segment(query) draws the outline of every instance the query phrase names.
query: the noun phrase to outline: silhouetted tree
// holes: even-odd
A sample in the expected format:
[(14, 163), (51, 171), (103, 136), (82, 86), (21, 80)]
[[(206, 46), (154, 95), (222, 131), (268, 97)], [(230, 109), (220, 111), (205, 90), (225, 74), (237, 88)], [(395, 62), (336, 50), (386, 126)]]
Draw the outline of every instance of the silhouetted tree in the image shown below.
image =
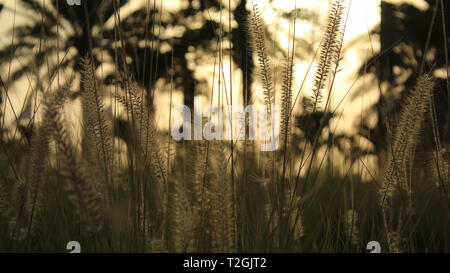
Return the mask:
[[(367, 72), (376, 74), (380, 88), (383, 83), (383, 91), (378, 101), (373, 107), (378, 117), (378, 122), (375, 128), (371, 128), (366, 124), (362, 125), (361, 132), (373, 142), (377, 153), (386, 148), (387, 130), (396, 124), (393, 120), (389, 121), (387, 117), (394, 118), (400, 109), (404, 98), (413, 87), (418, 76), (424, 73), (434, 74), (439, 69), (446, 70), (448, 63), (445, 41), (449, 47), (448, 38), (450, 19), (450, 6), (447, 1), (435, 0), (426, 0), (428, 8), (424, 10), (420, 9), (413, 5), (404, 3), (400, 5), (382, 1), (381, 6), (381, 21), (378, 31), (380, 38), (380, 52), (368, 61), (370, 70), (366, 71), (366, 67), (361, 67), (361, 74)], [(448, 81), (444, 72), (444, 78), (438, 78), (434, 96), (441, 139), (448, 143), (450, 115), (448, 109), (449, 93)]]
[[(114, 36), (112, 42), (120, 42), (119, 49), (110, 47), (107, 51), (119, 60), (129, 59), (129, 62), (118, 61), (119, 71), (128, 73), (134, 76), (136, 81), (147, 90), (147, 103), (152, 104), (154, 89), (157, 80), (162, 78), (168, 81), (173, 77), (175, 86), (182, 89), (184, 94), (184, 104), (192, 107), (198, 81), (194, 76), (194, 70), (188, 67), (186, 56), (190, 48), (196, 48), (200, 47), (207, 52), (213, 50), (209, 45), (216, 36), (216, 31), (219, 27), (217, 23), (208, 19), (203, 19), (199, 28), (193, 28), (186, 22), (190, 20), (198, 22), (198, 15), (213, 7), (219, 9), (221, 5), (216, 1), (201, 2), (200, 8), (194, 8), (193, 1), (189, 0), (186, 8), (176, 13), (165, 11), (161, 11), (159, 7), (151, 7), (150, 13), (144, 9), (138, 10), (122, 21), (118, 28), (121, 30), (121, 36)], [(185, 29), (181, 36), (173, 37), (164, 34), (167, 28), (184, 25)], [(162, 45), (170, 46), (170, 50), (161, 51)], [(107, 80), (112, 80), (117, 75), (110, 75)], [(111, 37), (113, 33), (105, 33), (106, 37)], [(162, 12), (164, 13), (164, 17), (160, 17)], [(155, 32), (155, 28), (162, 28)]]
[[(28, 20), (27, 24), (16, 26), (9, 31), (14, 37), (14, 42), (0, 50), (0, 64), (18, 63), (13, 68), (8, 84), (15, 82), (28, 74), (34, 75), (36, 88), (32, 88), (33, 92), (40, 91), (45, 92), (44, 82), (51, 86), (57, 74), (65, 69), (70, 68), (76, 73), (80, 74), (81, 66), (81, 58), (91, 55), (96, 67), (102, 61), (93, 53), (101, 51), (109, 43), (103, 43), (101, 32), (102, 33), (104, 22), (113, 17), (115, 12), (125, 5), (129, 0), (97, 0), (83, 1), (81, 6), (69, 5), (64, 1), (53, 0), (44, 2), (36, 0), (20, 0), (18, 4), (27, 10)], [(83, 78), (80, 82), (80, 91), (83, 91)], [(32, 96), (28, 96), (27, 104), (31, 102)]]

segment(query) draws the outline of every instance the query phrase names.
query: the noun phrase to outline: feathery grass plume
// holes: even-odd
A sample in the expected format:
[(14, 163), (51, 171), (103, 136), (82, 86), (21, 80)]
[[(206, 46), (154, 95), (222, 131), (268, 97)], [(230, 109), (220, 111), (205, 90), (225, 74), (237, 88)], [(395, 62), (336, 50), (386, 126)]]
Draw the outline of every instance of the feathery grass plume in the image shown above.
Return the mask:
[(334, 0), (330, 7), (327, 26), (320, 49), (320, 57), (315, 77), (313, 89), (312, 105), (307, 105), (307, 109), (313, 112), (318, 108), (323, 96), (322, 92), (325, 87), (330, 74), (333, 63), (337, 67), (339, 60), (342, 47), (343, 32), (343, 28), (344, 0)]
[[(51, 112), (46, 109), (43, 115), (43, 120), (32, 136), (30, 144), (29, 165), (27, 166), (28, 170), (26, 172), (25, 179), (20, 181), (15, 185), (16, 189), (14, 192), (16, 193), (15, 199), (17, 200), (18, 208), (18, 216), (15, 223), (15, 232), (22, 233), (26, 232), (28, 237), (33, 230), (33, 221), (40, 212), (42, 195), (40, 189), (45, 181), (43, 180), (49, 154), (50, 133), (49, 135), (48, 132), (51, 128)], [(55, 101), (60, 99), (60, 96), (65, 96), (73, 82), (73, 76), (61, 88), (61, 89), (56, 96), (54, 105), (55, 109), (62, 107), (62, 104)]]
[(50, 137), (47, 133), (48, 127), (48, 120), (44, 119), (44, 123), (37, 129), (35, 135), (34, 133), (31, 140), (30, 157), (30, 164), (28, 167), (28, 171), (26, 175), (26, 182), (27, 186), (31, 192), (32, 198), (39, 202), (39, 188), (42, 181), (46, 166), (49, 153), (49, 145)]
[(426, 169), (426, 173), (430, 175), (433, 179), (437, 187), (442, 188), (444, 192), (448, 191), (448, 187), (450, 183), (450, 165), (449, 160), (450, 152), (449, 147), (445, 147), (440, 149), (439, 151), (431, 151), (428, 156)]
[[(202, 215), (205, 215), (206, 203), (208, 199), (209, 194), (207, 185), (208, 181), (208, 154), (209, 144), (207, 140), (202, 140), (198, 142), (187, 143), (184, 145), (188, 145), (187, 155), (187, 164), (185, 172), (187, 176), (187, 180), (189, 184), (190, 189), (188, 189), (192, 206), (193, 206), (193, 213), (195, 214), (195, 218), (200, 221)], [(197, 226), (201, 223), (196, 223)]]
[(225, 144), (220, 141), (214, 143), (214, 161), (215, 175), (210, 184), (211, 205), (210, 220), (212, 239), (212, 251), (221, 253), (226, 252), (236, 252), (235, 240), (236, 232), (235, 227), (236, 221), (234, 211), (233, 189), (231, 183), (227, 175), (227, 159), (225, 155)]
[[(255, 66), (253, 59), (253, 44), (251, 32), (252, 27), (251, 24), (251, 13), (244, 6), (242, 11), (240, 7), (236, 7), (234, 14), (235, 19), (238, 23), (238, 29), (241, 28), (242, 33), (238, 35), (241, 38), (237, 45), (241, 44), (241, 47), (244, 48), (243, 52), (240, 58), (242, 58), (240, 65), (243, 73), (243, 99), (244, 105), (248, 105), (250, 102), (252, 94), (251, 88), (253, 84), (254, 80), (254, 73), (253, 73)], [(245, 4), (245, 1), (240, 3)]]
[[(126, 109), (132, 127), (133, 133), (132, 137), (135, 161), (140, 172), (139, 176), (146, 177), (146, 170), (150, 169), (150, 173), (155, 179), (150, 180), (148, 185), (142, 178), (139, 186), (142, 190), (139, 197), (140, 201), (138, 207), (138, 216), (144, 232), (148, 225), (144, 223), (150, 215), (154, 219), (151, 224), (159, 226), (160, 225), (166, 225), (160, 221), (165, 221), (163, 217), (167, 213), (169, 198), (168, 190), (169, 185), (168, 180), (167, 164), (168, 160), (163, 153), (159, 142), (157, 138), (157, 130), (154, 121), (154, 116), (150, 109), (150, 106), (145, 104), (138, 92), (138, 84), (127, 79), (123, 82), (127, 83), (125, 86), (126, 96), (116, 96), (116, 98)], [(147, 200), (150, 200), (150, 206), (146, 208)], [(144, 209), (146, 212), (148, 215), (144, 215)], [(146, 193), (143, 189), (148, 189)], [(151, 197), (147, 196), (150, 192)]]
[[(286, 199), (288, 204), (291, 200), (290, 189), (286, 190), (286, 174), (288, 166), (288, 147), (290, 142), (292, 121), (291, 117), (292, 107), (292, 92), (293, 70), (293, 58), (288, 51), (288, 56), (284, 66), (282, 87), (281, 104), (281, 111), (280, 137), (282, 144), (282, 151), (281, 155), (282, 165), (281, 180), (277, 189), (280, 197), (278, 202), (279, 206), (283, 212), (286, 207)], [(290, 228), (293, 229), (296, 237), (301, 237), (302, 227), (295, 224)], [(280, 226), (284, 226), (289, 220), (289, 211), (287, 216), (279, 216)], [(282, 218), (288, 218), (287, 222)], [(296, 217), (290, 220), (295, 221)], [(284, 196), (288, 194), (288, 199)], [(283, 239), (280, 235), (280, 240), (284, 240)]]
[(396, 231), (394, 232), (389, 232), (387, 233), (387, 237), (389, 253), (401, 253), (401, 235), (399, 234), (400, 233)]
[(350, 209), (345, 213), (344, 218), (344, 224), (346, 236), (350, 239), (351, 244), (356, 246), (359, 245), (360, 241), (360, 235), (357, 226), (358, 216), (357, 212), (353, 209)]
[(4, 184), (3, 180), (0, 184), (0, 217), (7, 215), (10, 209), (11, 202), (9, 194), (9, 192)]
[[(273, 211), (266, 211), (266, 219), (269, 224), (270, 233), (276, 238), (280, 240), (275, 240), (276, 248), (286, 248), (288, 244), (292, 241), (298, 242), (304, 235), (305, 229), (302, 216), (299, 210), (299, 206), (302, 198), (294, 192), (294, 187), (287, 184), (285, 184), (283, 189), (277, 194), (282, 194), (282, 202), (278, 201), (276, 204), (273, 200), (267, 204), (267, 208)], [(271, 190), (270, 184), (266, 184), (265, 190), (270, 194), (271, 191), (276, 192), (276, 190)]]
[(397, 186), (400, 189), (408, 190), (407, 186), (409, 177), (407, 164), (413, 160), (414, 147), (416, 146), (423, 124), (425, 117), (425, 113), (429, 110), (434, 84), (433, 79), (428, 75), (424, 75), (418, 78), (416, 86), (405, 100), (399, 119), (398, 124), (392, 139), (388, 154), (387, 166), (384, 175), (381, 192), (381, 205), (384, 207), (389, 204)]
[[(95, 78), (95, 70), (90, 57), (84, 57), (81, 62), (82, 70), (83, 88), (82, 93), (84, 121), (85, 136), (88, 138), (88, 155), (91, 166), (95, 168), (100, 172), (104, 182), (103, 188), (113, 187), (113, 159), (112, 132), (104, 113), (104, 109), (103, 100), (101, 94), (101, 83)], [(109, 191), (103, 191), (106, 193)]]
[(197, 161), (195, 165), (194, 188), (195, 186), (195, 200), (196, 204), (201, 206), (206, 199), (208, 199), (207, 187), (206, 186), (208, 170), (208, 160), (209, 154), (208, 156), (209, 145), (208, 141), (204, 140), (199, 142), (197, 146)]
[(287, 142), (283, 144), (286, 145), (289, 143), (292, 123), (291, 113), (292, 109), (292, 93), (293, 71), (293, 57), (289, 56), (286, 62), (284, 67), (283, 78), (282, 93), (281, 97), (282, 101), (281, 114), (280, 139), (284, 142)]
[(302, 199), (300, 195), (296, 194), (294, 187), (288, 183), (281, 185), (281, 190), (273, 188), (274, 186), (269, 183), (266, 183), (265, 189), (269, 196), (271, 192), (277, 192), (279, 200), (271, 200), (268, 205), (272, 210), (267, 219), (269, 223), (270, 232), (274, 237), (279, 239), (274, 241), (276, 248), (286, 249), (291, 242), (298, 242), (299, 239), (304, 236), (304, 227), (303, 218), (300, 212), (299, 206)]
[(74, 150), (66, 130), (63, 125), (63, 122), (60, 111), (65, 101), (65, 93), (59, 91), (52, 99), (46, 102), (45, 107), (46, 114), (49, 119), (49, 131), (54, 139), (62, 157), (62, 174), (69, 182), (67, 185), (68, 198), (72, 203), (80, 220), (80, 224), (89, 232), (94, 232), (98, 231), (102, 228), (103, 222), (102, 216), (100, 212), (101, 208), (101, 203), (92, 186), (83, 171), (80, 164), (76, 158)]
[(42, 184), (46, 182), (44, 178), (46, 167), (48, 161), (50, 136), (48, 133), (49, 125), (49, 118), (46, 112), (43, 122), (32, 136), (30, 151), (30, 165), (28, 165), (28, 170), (26, 174), (24, 183), (21, 195), (27, 195), (27, 197), (23, 196), (24, 203), (21, 209), (29, 216), (25, 225), (29, 225), (27, 229), (28, 236), (34, 225), (34, 218), (39, 217), (41, 206), (41, 202), (44, 197), (41, 189), (43, 185)]
[(12, 232), (14, 229), (17, 220), (17, 216), (14, 209), (17, 201), (13, 199), (11, 187), (8, 187), (3, 180), (0, 184), (0, 229), (3, 223), (6, 232), (5, 235), (8, 234), (8, 236), (13, 235)]
[(149, 163), (153, 173), (157, 179), (162, 190), (166, 188), (167, 177), (166, 160), (163, 153), (161, 151), (161, 147), (157, 138), (156, 132), (157, 132), (153, 114), (150, 111), (149, 107), (145, 105), (138, 93), (138, 87), (136, 83), (130, 83), (127, 87), (127, 93), (126, 97), (117, 96), (116, 99), (122, 104), (123, 104), (127, 111), (130, 115), (133, 128), (135, 131), (138, 148), (142, 155), (145, 164)]
[(257, 55), (257, 59), (259, 66), (260, 71), (259, 73), (262, 83), (264, 95), (264, 101), (267, 107), (267, 111), (270, 118), (272, 113), (271, 108), (274, 103), (275, 98), (271, 68), (270, 62), (269, 58), (267, 54), (266, 41), (263, 22), (261, 16), (260, 12), (256, 4), (253, 3), (253, 9), (251, 14), (250, 23), (250, 27), (251, 31), (249, 33), (252, 39), (253, 44), (252, 48), (256, 49)]
[(185, 150), (185, 157), (183, 161), (184, 165), (184, 177), (186, 182), (188, 186), (187, 188), (189, 196), (189, 198), (193, 203), (195, 200), (197, 195), (196, 180), (195, 182), (196, 176), (196, 167), (200, 161), (199, 160), (198, 151), (197, 146), (198, 146), (196, 141), (189, 141), (182, 144), (182, 145)]
[[(210, 238), (210, 233), (204, 233), (203, 230), (208, 230), (209, 221), (208, 220), (211, 203), (211, 194), (209, 185), (210, 183), (210, 146), (210, 142), (206, 140), (203, 140), (197, 143), (197, 161), (195, 165), (194, 176), (194, 183), (193, 187), (195, 191), (194, 199), (192, 203), (193, 206), (194, 218), (196, 220), (195, 225), (197, 237), (196, 237), (199, 243), (206, 241)], [(201, 243), (199, 246), (202, 247)]]
[(165, 146), (164, 156), (166, 161), (166, 173), (169, 175), (171, 171), (172, 160), (175, 156), (176, 152), (175, 140), (170, 136), (170, 131), (169, 133), (166, 142), (164, 146)]
[(51, 135), (47, 133), (52, 130), (52, 116), (54, 111), (58, 111), (62, 107), (63, 101), (73, 81), (73, 77), (55, 94), (51, 94), (43, 99), (51, 99), (52, 108), (47, 107), (44, 111), (42, 123), (36, 133), (33, 137), (31, 143), (31, 163), (28, 170), (25, 181), (19, 180), (15, 186), (15, 193), (14, 195), (19, 205), (19, 219), (25, 220), (28, 224), (29, 218), (31, 215), (33, 199), (37, 198), (38, 190), (38, 185), (42, 179), (43, 174), (46, 162), (45, 161), (48, 154), (48, 147)]
[(194, 252), (194, 244), (195, 224), (197, 221), (193, 213), (191, 204), (188, 197), (188, 191), (186, 187), (185, 181), (180, 181), (179, 179), (175, 179), (172, 184), (172, 188), (170, 197), (169, 207), (171, 211), (171, 229), (173, 245), (176, 252)]
[(150, 249), (151, 253), (168, 253), (168, 251), (165, 245), (165, 241), (162, 239), (152, 239), (149, 245), (150, 245)]
[(25, 238), (27, 230), (27, 224), (29, 221), (31, 213), (30, 210), (30, 202), (31, 204), (30, 192), (24, 180), (20, 179), (14, 186), (13, 191), (14, 208), (15, 212), (13, 217), (10, 220), (11, 239), (18, 241), (21, 241)]

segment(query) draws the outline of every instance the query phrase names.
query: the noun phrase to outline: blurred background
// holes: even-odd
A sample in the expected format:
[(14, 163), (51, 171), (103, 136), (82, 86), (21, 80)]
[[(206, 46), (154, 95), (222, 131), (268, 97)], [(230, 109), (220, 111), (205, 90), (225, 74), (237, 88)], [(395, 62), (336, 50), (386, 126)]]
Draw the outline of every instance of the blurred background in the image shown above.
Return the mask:
[[(295, 38), (294, 75), (293, 90), (303, 89), (293, 111), (300, 116), (302, 112), (302, 98), (311, 96), (315, 66), (310, 67), (323, 36), (330, 0), (285, 1), (279, 0), (253, 0), (231, 1), (181, 0), (159, 1), (152, 0), (108, 1), (89, 1), (79, 6), (69, 6), (66, 1), (49, 1), (41, 0), (38, 8), (33, 1), (2, 1), (3, 9), (0, 15), (1, 33), (1, 51), (2, 90), (2, 122), (3, 138), (19, 137), (14, 127), (28, 123), (35, 116), (36, 100), (40, 91), (53, 87), (36, 85), (40, 78), (56, 78), (50, 82), (56, 84), (71, 71), (77, 71), (76, 60), (92, 47), (98, 62), (97, 74), (109, 85), (109, 94), (114, 93), (111, 83), (119, 71), (129, 70), (147, 91), (148, 96), (155, 106), (156, 119), (160, 130), (168, 130), (169, 106), (192, 105), (194, 96), (203, 96), (206, 100), (221, 90), (232, 93), (233, 103), (243, 104), (244, 100), (255, 103), (262, 103), (261, 82), (252, 72), (255, 60), (247, 57), (248, 43), (245, 38), (246, 14), (255, 3), (260, 9), (267, 34), (276, 90), (280, 90), (282, 83), (281, 71), (293, 34)], [(377, 127), (379, 112), (376, 108), (383, 96), (397, 99), (403, 89), (411, 84), (411, 72), (410, 61), (397, 58), (401, 51), (407, 50), (411, 54), (421, 54), (411, 49), (424, 43), (431, 17), (433, 1), (416, 0), (368, 1), (352, 1), (348, 11), (340, 70), (335, 80), (330, 106), (334, 115), (329, 122), (335, 133), (349, 136), (365, 150), (377, 149), (366, 132), (359, 132)], [(52, 5), (60, 10), (60, 25), (53, 22), (40, 24), (49, 14), (35, 13)], [(74, 98), (69, 118), (75, 135), (80, 124), (79, 114), (80, 105)], [(94, 38), (91, 42), (87, 37), (83, 37), (86, 9), (92, 21), (89, 26)], [(118, 56), (114, 52), (124, 47), (120, 54), (126, 54), (128, 68), (116, 63)], [(120, 37), (113, 31), (118, 19), (124, 30)], [(431, 46), (439, 46), (439, 29), (431, 38)], [(114, 4), (120, 8), (120, 18), (113, 18), (111, 12)], [(407, 78), (398, 83), (392, 82), (394, 75), (401, 75)], [(98, 6), (106, 13), (94, 19)], [(218, 32), (222, 30), (225, 34), (218, 44), (217, 38)], [(292, 20), (293, 16), (297, 18), (294, 35)], [(432, 67), (438, 75), (443, 76), (439, 67)], [(50, 74), (57, 68), (59, 62), (61, 66), (55, 75)], [(112, 116), (114, 105), (107, 105)], [(374, 158), (367, 157), (367, 161), (373, 163)], [(436, 54), (443, 54), (438, 48)]]
[[(419, 76), (426, 73), (434, 77), (432, 122), (423, 131), (423, 137), (413, 146), (424, 153), (434, 148), (448, 147), (450, 131), (448, 49), (449, 4), (442, 0), (346, 0), (343, 18), (343, 41), (337, 73), (326, 80), (332, 92), (324, 92), (316, 111), (307, 111), (306, 106), (313, 96), (320, 62), (321, 48), (329, 24), (331, 0), (81, 0), (81, 5), (69, 5), (66, 0), (0, 0), (0, 141), (5, 157), (0, 162), (10, 168), (0, 174), (6, 180), (19, 179), (14, 165), (27, 166), (26, 156), (22, 160), (10, 159), (27, 153), (32, 137), (43, 120), (42, 107), (46, 94), (52, 94), (71, 80), (69, 99), (62, 109), (67, 134), (75, 146), (83, 152), (85, 126), (88, 121), (83, 96), (90, 74), (101, 83), (102, 105), (106, 119), (112, 124), (114, 155), (118, 157), (118, 169), (128, 169), (122, 175), (134, 183), (134, 174), (147, 169), (134, 166), (133, 138), (126, 134), (134, 126), (127, 118), (127, 109), (116, 100), (131, 79), (148, 108), (148, 115), (154, 116), (158, 136), (165, 140), (177, 118), (171, 115), (173, 107), (185, 105), (194, 110), (194, 98), (203, 97), (204, 104), (233, 105), (265, 104), (265, 80), (261, 76), (261, 58), (252, 44), (250, 14), (261, 14), (261, 31), (265, 37), (264, 45), (270, 67), (275, 104), (280, 105), (285, 102), (282, 92), (287, 81), (284, 77), (287, 59), (292, 58), (292, 140), (284, 151), (284, 165), (280, 162), (274, 169), (283, 167), (282, 176), (266, 174), (265, 154), (258, 154), (254, 174), (258, 182), (291, 180), (293, 186), (303, 179), (306, 185), (311, 173), (322, 171), (322, 165), (329, 167), (325, 181), (353, 182), (348, 173), (355, 175), (358, 182), (377, 188), (385, 170), (388, 151), (404, 103), (414, 87)], [(186, 144), (186, 153), (174, 153), (176, 181), (184, 179), (189, 167), (182, 165), (188, 157), (190, 144)], [(236, 168), (242, 171), (240, 179), (248, 181), (245, 152), (237, 158)], [(231, 178), (234, 182), (234, 146), (222, 149), (231, 153)], [(93, 68), (88, 74), (82, 60), (87, 55)], [(423, 169), (413, 174), (425, 178), (428, 165), (422, 164)], [(283, 200), (272, 209), (283, 215)], [(286, 167), (286, 149), (291, 153), (291, 167)], [(254, 250), (259, 246), (246, 247), (244, 239), (239, 249)], [(309, 168), (301, 168), (307, 160), (314, 161)], [(435, 249), (448, 247), (447, 241)], [(294, 188), (290, 203), (297, 194)], [(167, 154), (171, 156), (169, 139)], [(289, 236), (280, 240), (287, 244)], [(446, 229), (446, 224), (439, 224), (439, 228)], [(304, 158), (309, 150), (313, 156)], [(373, 220), (368, 212), (366, 220)], [(230, 166), (221, 168), (225, 173)], [(315, 239), (308, 242), (314, 247)]]

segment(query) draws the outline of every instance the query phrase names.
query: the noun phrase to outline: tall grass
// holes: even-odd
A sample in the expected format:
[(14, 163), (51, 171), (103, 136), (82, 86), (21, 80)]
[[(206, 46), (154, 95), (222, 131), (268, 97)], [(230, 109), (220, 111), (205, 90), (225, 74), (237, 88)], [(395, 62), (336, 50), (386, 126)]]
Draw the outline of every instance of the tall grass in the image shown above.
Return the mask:
[[(329, 143), (335, 141), (330, 127), (328, 137), (322, 133), (327, 126), (326, 113), (333, 113), (329, 101), (341, 59), (346, 22), (344, 15), (349, 1), (335, 0), (330, 5), (328, 20), (319, 49), (315, 75), (311, 77), (313, 81), (312, 98), (303, 112), (309, 115), (301, 131), (296, 125), (295, 112), (300, 94), (292, 91), (299, 72), (294, 70), (295, 38), (291, 40), (280, 79), (274, 75), (263, 18), (254, 3), (247, 28), (252, 41), (251, 45), (269, 116), (278, 96), (281, 109), (279, 150), (272, 152), (261, 152), (254, 141), (175, 141), (157, 128), (154, 107), (131, 74), (125, 72), (119, 82), (120, 86), (112, 96), (97, 75), (92, 52), (81, 60), (82, 141), (80, 146), (71, 135), (64, 113), (74, 82), (73, 77), (42, 98), (42, 119), (33, 131), (30, 143), (21, 144), (27, 165), (10, 159), (6, 150), (0, 157), (1, 166), (18, 172), (1, 171), (0, 184), (0, 252), (18, 251), (63, 252), (68, 241), (80, 241), (83, 251), (100, 252), (364, 252), (367, 241), (381, 241), (382, 250), (391, 252), (450, 251), (450, 242), (448, 194), (449, 153), (440, 145), (433, 97), (434, 83), (430, 75), (423, 74), (418, 77), (416, 87), (402, 103), (398, 121), (391, 129), (386, 155), (377, 155), (386, 167), (381, 170), (372, 170), (375, 176), (365, 182), (361, 175), (351, 172), (353, 162), (343, 168), (347, 170), (341, 175), (323, 166), (324, 159), (333, 147)], [(109, 95), (123, 112), (123, 120), (110, 120), (104, 108)], [(430, 130), (434, 138), (433, 152), (422, 151), (423, 136)], [(124, 140), (125, 147), (116, 146), (118, 137)], [(417, 155), (427, 153), (427, 165)], [(312, 137), (300, 137), (306, 132), (313, 132)], [(323, 96), (327, 96), (325, 107), (321, 108)], [(296, 22), (293, 18), (292, 29), (295, 34)], [(275, 86), (279, 79), (282, 83), (281, 89)]]

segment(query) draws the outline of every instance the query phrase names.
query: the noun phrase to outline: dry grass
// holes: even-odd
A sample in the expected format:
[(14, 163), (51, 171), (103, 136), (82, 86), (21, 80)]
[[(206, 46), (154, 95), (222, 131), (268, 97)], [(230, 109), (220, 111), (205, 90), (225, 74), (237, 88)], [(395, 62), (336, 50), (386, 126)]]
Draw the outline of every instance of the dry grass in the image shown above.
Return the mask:
[[(81, 59), (80, 66), (83, 139), (79, 153), (62, 114), (74, 84), (72, 79), (51, 92), (46, 92), (42, 102), (43, 119), (33, 132), (30, 143), (19, 144), (29, 164), (18, 164), (7, 156), (12, 152), (5, 147), (0, 162), (4, 169), (11, 168), (17, 172), (1, 171), (0, 184), (0, 251), (65, 251), (65, 243), (76, 240), (82, 244), (84, 251), (121, 252), (364, 252), (366, 243), (373, 240), (380, 241), (384, 251), (399, 252), (450, 251), (448, 186), (449, 160), (445, 147), (437, 147), (428, 156), (428, 163), (420, 165), (416, 155), (424, 135), (436, 122), (433, 105), (433, 77), (424, 74), (418, 78), (416, 87), (403, 102), (398, 122), (392, 129), (386, 156), (379, 155), (379, 160), (387, 162), (384, 170), (373, 172), (383, 174), (365, 183), (360, 174), (350, 173), (351, 163), (345, 175), (337, 175), (331, 167), (323, 168), (322, 164), (330, 146), (319, 144), (334, 142), (331, 132), (325, 140), (321, 132), (327, 125), (324, 116), (317, 121), (307, 120), (303, 128), (315, 127), (315, 133), (307, 140), (300, 138), (296, 132), (293, 111), (298, 103), (293, 92), (295, 44), (293, 39), (285, 59), (281, 92), (276, 87), (263, 21), (257, 7), (253, 5), (248, 28), (264, 94), (264, 103), (271, 109), (277, 96), (281, 96), (281, 146), (276, 152), (260, 152), (255, 142), (197, 141), (174, 141), (164, 133), (157, 130), (153, 106), (131, 74), (124, 73), (115, 94), (108, 94), (101, 80), (97, 78), (91, 53)], [(328, 102), (339, 67), (345, 26), (345, 1), (336, 0), (331, 3), (328, 21), (320, 47), (311, 103), (305, 111), (312, 115), (330, 111)], [(125, 117), (121, 124), (106, 117), (104, 104), (108, 96), (124, 109)], [(124, 155), (113, 145), (118, 135), (125, 140), (125, 167), (117, 159)], [(327, 99), (324, 109), (320, 106), (325, 91)], [(324, 145), (326, 149), (325, 156), (320, 151)]]

